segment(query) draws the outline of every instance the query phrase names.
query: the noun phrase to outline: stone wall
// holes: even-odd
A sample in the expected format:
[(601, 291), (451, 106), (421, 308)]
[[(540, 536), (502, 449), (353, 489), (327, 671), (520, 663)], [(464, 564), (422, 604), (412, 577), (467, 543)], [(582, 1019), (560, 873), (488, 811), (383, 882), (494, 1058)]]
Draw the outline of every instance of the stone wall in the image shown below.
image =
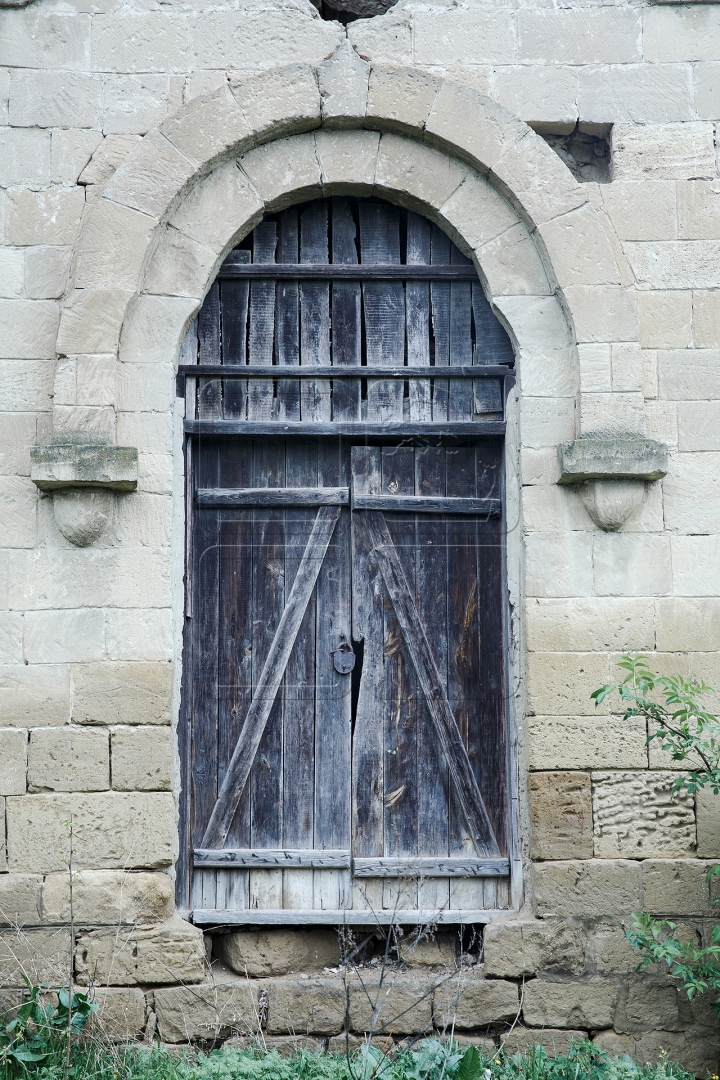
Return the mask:
[[(381, 120), (355, 113), (352, 83), (330, 127), (363, 127), (422, 133), (442, 77), (489, 96), (551, 140), (574, 131), (608, 136), (611, 182), (582, 184), (594, 216), (565, 214), (575, 184), (558, 157), (544, 156), (527, 137), (537, 184), (525, 204), (510, 163), (494, 182), (509, 203), (534, 207), (527, 229), (549, 285), (571, 316), (562, 333), (519, 356), (519, 450), (510, 460), (513, 519), (509, 519), (524, 880), (524, 910), (486, 931), (485, 966), (466, 975), (464, 1032), (497, 1036), (517, 1014), (516, 1041), (527, 1028), (590, 1032), (607, 1046), (651, 1057), (661, 1048), (698, 1068), (717, 1052), (706, 1005), (685, 1003), (663, 980), (637, 976), (617, 924), (637, 909), (679, 918), (689, 934), (707, 935), (713, 911), (703, 871), (720, 853), (717, 801), (669, 798), (673, 764), (608, 702), (596, 711), (588, 694), (612, 677), (614, 660), (625, 648), (645, 651), (662, 672), (693, 672), (720, 687), (720, 498), (718, 493), (720, 370), (720, 4), (516, 7), (468, 0), (463, 6), (402, 0), (383, 17), (351, 23), (346, 34), (362, 59), (418, 74), (409, 91), (388, 91)], [(0, 12), (0, 487), (0, 812), (6, 842), (0, 857), (0, 913), (4, 925), (0, 980), (13, 1001), (21, 963), (44, 978), (66, 965), (68, 818), (74, 816), (77, 912), (84, 932), (74, 964), (80, 982), (97, 973), (111, 1030), (135, 1034), (157, 1022), (163, 1040), (204, 1039), (212, 1029), (243, 1038), (263, 1021), (270, 1039), (296, 1034), (335, 1039), (343, 1025), (323, 1003), (340, 976), (317, 971), (240, 979), (223, 968), (208, 979), (199, 932), (173, 917), (172, 868), (176, 853), (177, 773), (173, 753), (180, 657), (182, 490), (172, 374), (182, 327), (196, 309), (229, 233), (192, 208), (234, 205), (249, 229), (272, 199), (278, 171), (245, 161), (253, 185), (241, 193), (193, 157), (176, 196), (170, 186), (182, 169), (169, 153), (141, 185), (126, 163), (149, 142), (142, 137), (198, 99), (290, 62), (319, 65), (346, 40), (345, 28), (321, 19), (308, 0), (240, 4), (66, 3), (37, 0)], [(54, 440), (132, 445), (140, 450), (138, 491), (115, 498), (111, 522), (95, 545), (78, 550), (60, 529), (53, 501), (30, 481), (30, 447)], [(598, 529), (578, 488), (558, 486), (557, 445), (577, 433), (613, 427), (654, 437), (670, 447), (670, 467), (616, 533)], [(363, 152), (344, 156), (328, 141), (325, 168), (365, 191), (417, 190), (438, 215), (466, 163), (419, 155), (405, 173), (376, 171), (377, 136), (367, 133)], [(502, 302), (489, 247), (484, 262), (499, 309), (517, 341), (532, 290), (515, 275)], [(298, 76), (282, 90), (295, 126), (271, 116), (261, 142), (315, 127)], [(287, 183), (294, 190), (323, 190), (316, 143), (310, 135)], [(458, 94), (454, 124), (467, 143), (477, 135), (477, 98)], [(439, 1014), (440, 976), (407, 971), (400, 979), (430, 983), (418, 1028)], [(122, 324), (139, 271), (128, 253), (147, 250), (145, 296)], [(153, 145), (181, 144), (187, 127), (170, 120)], [(468, 248), (476, 212), (454, 227)], [(173, 230), (152, 233), (184, 198)], [(598, 311), (610, 328), (603, 336), (590, 321)], [(219, 999), (236, 1020), (218, 1022)], [(248, 116), (256, 105), (234, 90)], [(455, 138), (437, 127), (434, 145)]]

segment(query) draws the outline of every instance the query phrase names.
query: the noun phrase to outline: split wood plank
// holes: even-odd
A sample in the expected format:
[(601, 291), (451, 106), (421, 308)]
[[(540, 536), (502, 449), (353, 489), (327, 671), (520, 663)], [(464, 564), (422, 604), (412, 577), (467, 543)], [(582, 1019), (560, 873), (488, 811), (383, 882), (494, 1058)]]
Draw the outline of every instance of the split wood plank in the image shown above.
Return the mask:
[[(431, 305), (435, 368), (450, 367), (450, 283), (445, 281), (432, 281), (431, 286)], [(431, 239), (431, 265), (450, 263), (451, 242), (438, 226), (433, 225)], [(438, 381), (433, 383), (433, 422), (448, 421), (448, 400), (449, 388), (447, 382)]]
[(349, 849), (327, 850), (297, 849), (262, 849), (256, 848), (236, 849), (225, 848), (216, 850), (208, 849), (195, 849), (194, 854), (194, 863), (196, 867), (285, 868), (291, 867), (302, 868), (351, 869), (351, 853)]
[[(509, 374), (506, 366), (498, 365), (485, 365), (474, 367), (454, 365), (440, 371), (431, 368), (414, 370), (411, 374), (406, 367), (375, 368), (371, 366), (363, 366), (361, 371), (342, 369), (332, 371), (333, 380), (351, 380), (382, 375), (383, 378), (406, 380), (412, 373), (413, 379), (431, 380), (440, 376), (449, 379), (469, 379), (473, 381), (485, 378), (504, 378)], [(224, 366), (221, 373), (223, 380), (237, 379), (267, 378), (268, 373), (266, 367), (246, 366)], [(296, 371), (285, 373), (278, 372), (276, 367), (272, 374), (274, 379), (314, 379), (325, 374), (326, 368), (310, 365), (306, 365)], [(181, 364), (178, 368), (178, 374), (193, 377), (207, 375), (214, 376), (216, 372), (215, 366), (195, 364), (189, 365)]]
[[(472, 286), (470, 281), (451, 282), (450, 289), (450, 364), (455, 365), (471, 365), (473, 358), (472, 331)], [(471, 385), (454, 380), (449, 386), (448, 420), (471, 420), (473, 416), (473, 394)], [(461, 254), (454, 244), (451, 244), (451, 263), (459, 265), (472, 265), (471, 261)]]
[[(275, 300), (276, 285), (272, 280), (256, 280), (251, 283), (249, 307), (249, 331), (248, 350), (250, 364), (271, 367), (273, 362)], [(249, 420), (258, 421), (272, 419), (273, 393), (273, 382), (269, 380), (255, 380), (248, 385), (247, 415)], [(277, 229), (275, 221), (264, 221), (253, 230), (253, 261), (268, 263), (274, 261), (277, 242)]]
[(204, 848), (219, 847), (224, 841), (236, 807), (250, 771), (306, 608), (311, 595), (340, 512), (340, 507), (321, 507), (318, 512), (309, 540), (253, 695), (253, 699), (216, 803), (200, 846)]
[(415, 513), (463, 515), (476, 515), (480, 514), (496, 516), (500, 514), (501, 506), (499, 499), (426, 496), (386, 495), (365, 495), (353, 493), (353, 509), (376, 510)]
[[(395, 367), (403, 365), (405, 340), (405, 302), (402, 282), (376, 281), (363, 282), (363, 299), (367, 364), (380, 367)], [(400, 217), (397, 208), (381, 203), (363, 201), (359, 205), (361, 256), (363, 263), (400, 264)], [(403, 386), (386, 379), (367, 379), (367, 420), (384, 423), (401, 421), (403, 416)]]
[[(220, 366), (221, 360), (220, 300), (219, 286), (217, 280), (210, 288), (198, 316), (198, 362), (204, 365)], [(216, 379), (200, 379), (198, 389), (198, 418), (215, 420), (222, 417), (222, 385), (220, 381)]]
[(429, 280), (435, 278), (443, 278), (449, 280), (477, 280), (477, 275), (473, 267), (457, 265), (436, 265), (429, 269), (423, 265), (409, 266), (402, 264), (396, 266), (381, 262), (368, 263), (364, 261), (356, 270), (346, 266), (321, 262), (316, 264), (304, 263), (293, 265), (283, 265), (272, 263), (261, 265), (254, 263), (249, 267), (225, 262), (218, 275), (218, 280), (235, 279), (312, 280), (323, 281), (356, 279), (391, 280), (407, 279), (412, 280)]
[(509, 875), (509, 860), (504, 858), (493, 859), (465, 858), (441, 858), (423, 857), (393, 858), (383, 858), (355, 859), (353, 863), (353, 876), (358, 877), (414, 878), (487, 877), (503, 877)]
[[(297, 280), (280, 279), (277, 286), (275, 324), (277, 366), (299, 367), (300, 359), (299, 318), (299, 290)], [(296, 263), (298, 259), (299, 245), (298, 207), (290, 207), (278, 215), (278, 240), (277, 257), (278, 263)], [(277, 419), (296, 421), (300, 420), (300, 384), (294, 380), (285, 380), (277, 383)]]
[[(249, 281), (245, 280), (225, 281), (221, 286), (221, 320), (223, 365), (245, 365), (247, 361), (247, 343), (249, 295)], [(223, 384), (223, 414), (225, 418), (245, 418), (247, 405), (247, 382), (231, 380)], [(249, 250), (238, 250), (238, 260), (249, 263), (251, 256)]]
[[(494, 438), (505, 434), (506, 425), (504, 420), (489, 420), (482, 423), (445, 422), (368, 422), (337, 424), (331, 422), (269, 423), (231, 420), (184, 420), (184, 429), (187, 433), (220, 437), (231, 435), (256, 436), (260, 435), (313, 437), (320, 436), (377, 437), (434, 436)], [(437, 380), (436, 385), (447, 380)]]
[[(329, 281), (305, 281), (300, 285), (300, 337), (301, 363), (324, 367), (330, 367), (330, 330)], [(300, 215), (300, 263), (328, 262), (328, 207), (325, 201), (315, 201)], [(302, 382), (301, 387), (301, 416), (304, 421), (321, 422), (331, 420), (330, 381), (324, 379), (313, 382)]]
[[(406, 285), (406, 317), (407, 367), (429, 368), (430, 363), (430, 291), (428, 282), (409, 280)], [(406, 258), (408, 266), (430, 264), (431, 225), (426, 220), (413, 213), (408, 213), (407, 228)], [(409, 419), (416, 421), (432, 421), (432, 386), (428, 380), (411, 379), (409, 383)]]
[[(505, 362), (514, 363), (514, 355), (508, 336), (492, 311), (479, 282), (474, 282), (472, 286), (472, 306), (475, 331), (475, 343), (473, 353), (473, 364), (479, 367), (498, 366)], [(480, 416), (490, 413), (503, 413), (502, 383), (493, 381), (488, 382), (476, 380), (473, 387), (474, 407), (474, 416)]]
[(229, 488), (201, 489), (197, 491), (196, 501), (199, 506), (234, 507), (305, 507), (325, 505), (347, 506), (349, 502), (349, 488), (345, 487), (329, 488), (292, 487), (274, 488)]
[[(345, 367), (358, 368), (362, 361), (361, 290), (360, 280), (350, 281), (335, 280), (332, 286), (332, 368)], [(332, 199), (332, 255), (333, 265), (358, 265), (356, 227), (349, 200), (345, 198)], [(360, 421), (361, 386), (359, 380), (350, 383), (333, 381), (332, 413), (334, 421)]]

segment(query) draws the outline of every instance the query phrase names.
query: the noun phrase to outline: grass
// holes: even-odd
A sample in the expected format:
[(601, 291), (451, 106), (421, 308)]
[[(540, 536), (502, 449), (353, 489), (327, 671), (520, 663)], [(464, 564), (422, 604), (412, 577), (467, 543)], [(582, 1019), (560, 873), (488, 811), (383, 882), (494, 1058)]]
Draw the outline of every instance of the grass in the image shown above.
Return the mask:
[[(122, 1048), (96, 1042), (77, 1042), (71, 1052), (68, 1080), (691, 1080), (690, 1074), (666, 1060), (655, 1066), (638, 1066), (629, 1057), (611, 1058), (591, 1043), (576, 1044), (566, 1056), (550, 1058), (541, 1046), (513, 1057), (497, 1050), (490, 1056), (474, 1049), (462, 1052), (450, 1044), (428, 1039), (412, 1050), (387, 1058), (373, 1048), (348, 1059), (344, 1055), (303, 1052), (289, 1058), (272, 1051), (215, 1050), (197, 1057), (172, 1055), (160, 1047)], [(65, 1080), (65, 1054), (61, 1042), (42, 1062), (24, 1064), (16, 1061), (0, 1062), (0, 1080)]]

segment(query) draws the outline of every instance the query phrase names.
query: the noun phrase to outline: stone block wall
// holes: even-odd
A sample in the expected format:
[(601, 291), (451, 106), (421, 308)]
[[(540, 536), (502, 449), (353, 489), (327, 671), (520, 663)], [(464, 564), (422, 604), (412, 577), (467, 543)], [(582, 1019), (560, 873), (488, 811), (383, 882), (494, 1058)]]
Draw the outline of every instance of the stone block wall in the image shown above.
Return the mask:
[[(623, 722), (610, 701), (596, 710), (588, 694), (611, 678), (622, 650), (643, 650), (661, 672), (695, 673), (720, 688), (720, 423), (720, 4), (594, 6), (575, 0), (562, 8), (469, 0), (459, 6), (400, 0), (385, 16), (350, 24), (346, 35), (360, 57), (415, 70), (418, 81), (395, 96), (401, 130), (421, 127), (437, 92), (425, 72), (479, 90), (548, 136), (603, 133), (611, 148), (609, 182), (583, 184), (612, 249), (622, 289), (606, 289), (607, 265), (587, 285), (584, 266), (563, 258), (565, 233), (584, 236), (590, 264), (597, 249), (585, 216), (542, 223), (540, 235), (574, 301), (577, 372), (552, 350), (519, 370), (519, 440), (509, 541), (517, 554), (512, 600), (517, 632), (516, 670), (525, 908), (486, 932), (484, 976), (472, 971), (459, 1028), (474, 1038), (498, 1037), (517, 999), (516, 1045), (544, 1026), (562, 1046), (571, 1031), (589, 1032), (610, 1048), (652, 1057), (660, 1048), (700, 1069), (717, 1049), (703, 1002), (687, 1005), (670, 985), (635, 974), (617, 924), (638, 909), (679, 919), (688, 934), (707, 935), (714, 911), (703, 872), (720, 854), (720, 804), (710, 796), (670, 799), (673, 767), (638, 722)], [(180, 644), (174, 555), (182, 538), (182, 491), (173, 412), (171, 321), (198, 306), (187, 282), (207, 254), (212, 222), (196, 222), (189, 202), (182, 206), (176, 250), (168, 243), (147, 295), (123, 330), (127, 362), (115, 368), (116, 324), (136, 270), (132, 260), (113, 262), (114, 240), (130, 231), (139, 251), (150, 230), (149, 215), (115, 202), (114, 224), (95, 235), (91, 213), (116, 170), (146, 134), (191, 101), (281, 64), (322, 62), (346, 40), (345, 28), (320, 19), (310, 0), (122, 7), (111, 0), (81, 11), (58, 0), (37, 0), (23, 8), (0, 9), (0, 838), (0, 918), (3, 922), (0, 985), (13, 1001), (21, 964), (51, 978), (67, 964), (67, 825), (73, 816), (80, 943), (74, 963), (78, 981), (100, 980), (107, 1027), (120, 1037), (156, 1024), (163, 1040), (206, 1039), (210, 1030), (245, 1038), (259, 1015), (270, 1039), (294, 1034), (333, 1040), (342, 1030), (323, 990), (339, 979), (308, 966), (308, 980), (260, 974), (246, 982), (218, 969), (209, 983), (199, 932), (173, 919), (172, 868), (176, 853), (177, 769), (173, 758)], [(30, 447), (79, 433), (86, 442), (115, 442), (139, 448), (139, 490), (115, 499), (112, 522), (94, 546), (76, 549), (57, 527), (52, 500), (30, 481)], [(670, 470), (616, 534), (597, 528), (576, 488), (558, 486), (557, 445), (579, 431), (609, 427), (646, 433), (670, 446)], [(216, 197), (250, 215), (263, 212), (257, 189), (237, 191), (222, 174)], [(331, 160), (335, 146), (317, 141), (296, 171), (320, 185), (319, 152)], [(369, 132), (353, 180), (368, 193), (377, 173), (363, 170), (379, 144)], [(169, 155), (150, 185), (159, 200), (179, 166)], [(415, 1021), (432, 1026), (442, 991), (433, 985)], [(57, 342), (60, 313), (72, 282), (88, 286), (71, 304)], [(522, 285), (503, 309), (512, 325), (527, 301)], [(609, 343), (596, 341), (590, 314), (606, 310)], [(334, 122), (347, 128), (355, 115), (351, 86)], [(258, 155), (251, 166), (258, 186), (273, 187)], [(111, 263), (115, 291), (92, 292)], [(411, 182), (385, 163), (387, 188)], [(417, 156), (407, 173), (428, 172), (428, 156)], [(233, 1019), (219, 1023), (215, 994)], [(627, 306), (612, 306), (630, 295), (640, 324)]]

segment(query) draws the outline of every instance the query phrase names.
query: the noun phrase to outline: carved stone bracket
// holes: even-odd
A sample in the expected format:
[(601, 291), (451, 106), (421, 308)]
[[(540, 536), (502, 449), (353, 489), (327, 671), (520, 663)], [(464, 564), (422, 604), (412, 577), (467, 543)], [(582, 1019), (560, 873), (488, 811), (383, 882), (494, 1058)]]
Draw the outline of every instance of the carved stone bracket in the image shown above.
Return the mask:
[(667, 472), (667, 447), (662, 443), (636, 435), (606, 435), (597, 434), (581, 436), (558, 447), (560, 471), (559, 483), (578, 485), (582, 500), (593, 521), (604, 531), (616, 531), (643, 504), (647, 491), (647, 485), (662, 478)]
[(137, 448), (99, 445), (54, 444), (32, 447), (31, 452), (31, 479), (40, 490), (52, 493), (55, 521), (62, 534), (76, 546), (88, 546), (97, 540), (111, 519), (115, 494), (137, 489), (138, 466)]

